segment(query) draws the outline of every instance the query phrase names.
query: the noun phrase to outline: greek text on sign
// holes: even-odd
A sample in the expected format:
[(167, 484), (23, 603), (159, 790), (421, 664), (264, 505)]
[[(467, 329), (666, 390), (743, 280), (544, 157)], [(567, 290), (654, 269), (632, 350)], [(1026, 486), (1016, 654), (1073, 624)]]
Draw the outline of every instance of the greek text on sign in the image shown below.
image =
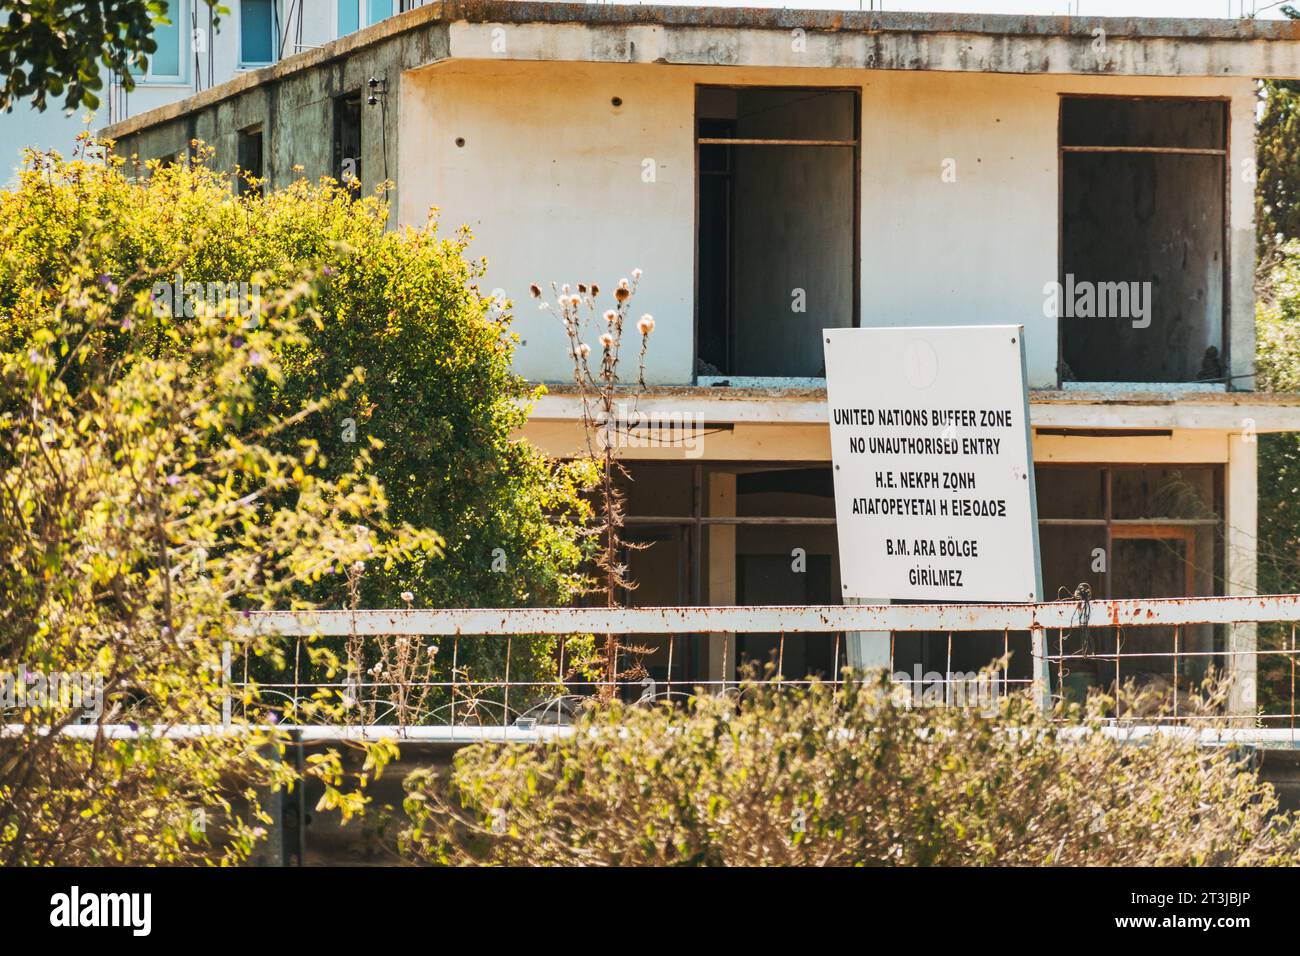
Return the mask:
[(825, 354), (837, 524), (844, 596), (865, 599), (1022, 602), (1041, 599), (1034, 483), (1030, 454), (1023, 334), (1021, 326), (831, 329), (823, 333)]

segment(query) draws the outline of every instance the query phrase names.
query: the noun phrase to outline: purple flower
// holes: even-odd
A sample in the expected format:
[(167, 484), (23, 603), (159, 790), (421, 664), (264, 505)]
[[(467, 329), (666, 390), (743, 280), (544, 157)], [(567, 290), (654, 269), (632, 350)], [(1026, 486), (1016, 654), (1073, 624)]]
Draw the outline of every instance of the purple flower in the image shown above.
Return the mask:
[(166, 483), (170, 486), (174, 486), (178, 484), (180, 479), (177, 475), (173, 474), (166, 477)]
[(237, 348), (241, 348), (245, 343), (245, 339), (241, 336), (235, 336), (232, 340), (233, 347)]
[(256, 366), (262, 364), (263, 359), (261, 353), (253, 349), (249, 354), (248, 358), (249, 364)]

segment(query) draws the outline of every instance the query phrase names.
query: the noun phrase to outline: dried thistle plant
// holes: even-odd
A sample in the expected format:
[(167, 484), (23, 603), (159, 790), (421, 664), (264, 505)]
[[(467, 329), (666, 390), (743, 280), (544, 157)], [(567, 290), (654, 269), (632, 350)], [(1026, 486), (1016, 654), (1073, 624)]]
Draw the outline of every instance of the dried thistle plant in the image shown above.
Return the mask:
[(379, 640), (379, 659), (372, 669), (375, 681), (382, 681), (387, 690), (392, 713), (401, 729), (418, 722), (426, 710), (435, 677), (435, 665), (438, 645), (419, 635), (389, 635)]
[[(589, 456), (596, 461), (601, 475), (597, 488), (596, 522), (590, 532), (602, 540), (596, 563), (601, 576), (599, 588), (611, 608), (619, 606), (620, 593), (635, 589), (622, 556), (643, 546), (624, 540), (624, 496), (617, 483), (629, 475), (617, 457), (628, 425), (616, 416), (616, 400), (623, 385), (619, 373), (625, 330), (642, 271), (635, 268), (630, 279), (621, 279), (612, 293), (613, 307), (603, 308), (600, 302), (600, 288), (596, 283), (550, 284), (553, 300), (541, 302), (541, 309), (554, 312), (563, 324), (576, 385), (582, 401), (582, 422)], [(624, 648), (638, 659), (621, 675), (619, 669), (620, 642), (615, 634), (604, 635), (604, 678), (599, 695), (605, 700), (611, 699), (620, 676), (634, 678), (644, 674), (638, 658), (650, 649), (639, 647)], [(634, 416), (645, 387), (645, 364), (649, 338), (656, 326), (653, 317), (644, 313), (636, 323), (636, 333), (640, 337), (637, 376), (632, 394)], [(529, 286), (532, 297), (541, 299), (542, 288), (536, 284)]]

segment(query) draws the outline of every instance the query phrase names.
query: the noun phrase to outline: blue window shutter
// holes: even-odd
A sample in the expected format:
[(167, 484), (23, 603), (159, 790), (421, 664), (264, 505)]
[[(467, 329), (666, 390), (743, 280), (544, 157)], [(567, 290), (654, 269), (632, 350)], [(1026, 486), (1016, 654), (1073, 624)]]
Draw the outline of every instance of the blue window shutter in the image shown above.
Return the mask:
[(368, 4), (368, 16), (367, 21), (368, 25), (376, 23), (392, 15), (393, 9), (393, 5), (392, 0), (367, 0)]
[(360, 4), (365, 0), (337, 0), (338, 18), (338, 36), (341, 37), (357, 30), (360, 26), (359, 11)]
[(273, 62), (274, 43), (273, 0), (242, 0), (240, 7), (241, 48), (240, 61), (246, 64), (260, 64)]

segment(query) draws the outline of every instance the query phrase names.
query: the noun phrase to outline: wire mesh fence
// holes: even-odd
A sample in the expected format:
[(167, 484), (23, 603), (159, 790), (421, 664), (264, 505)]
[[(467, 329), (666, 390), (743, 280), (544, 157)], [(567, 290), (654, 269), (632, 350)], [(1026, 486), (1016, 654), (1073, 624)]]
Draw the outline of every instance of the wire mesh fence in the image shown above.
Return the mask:
[[(1107, 716), (1119, 720), (1294, 729), (1297, 715), (1297, 625), (1300, 621), (1300, 595), (1272, 596), (1099, 601), (1073, 600), (1037, 604), (397, 610), (271, 612), (251, 615), (248, 626), (293, 641), (281, 667), (248, 657), (235, 641), (225, 659), (226, 693), (223, 715), (311, 724), (314, 700), (340, 705), (346, 722), (360, 725), (521, 727), (570, 725), (585, 702), (604, 693), (630, 702), (685, 701), (700, 693), (742, 695), (753, 678), (794, 688), (816, 680), (839, 684), (846, 669), (887, 668), (900, 694), (921, 706), (979, 706), (1013, 693), (1030, 693), (1045, 707), (1130, 685), (1143, 691), (1138, 705), (1115, 704)], [(602, 642), (608, 634), (624, 639), (626, 660), (614, 681), (572, 667), (577, 642)], [(347, 663), (330, 671), (306, 650), (322, 639), (338, 641)], [(815, 639), (830, 651), (817, 672), (798, 672), (792, 661), (809, 661), (799, 650)], [(764, 635), (765, 660), (738, 653), (745, 636)]]

